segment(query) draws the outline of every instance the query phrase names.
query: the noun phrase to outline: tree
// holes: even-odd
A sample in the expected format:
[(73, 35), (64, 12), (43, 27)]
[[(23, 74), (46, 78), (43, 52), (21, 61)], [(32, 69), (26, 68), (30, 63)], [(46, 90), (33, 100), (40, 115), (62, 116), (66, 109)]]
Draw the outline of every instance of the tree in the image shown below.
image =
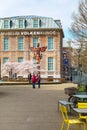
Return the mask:
[(87, 44), (86, 44), (84, 49), (82, 50), (81, 57), (82, 66), (84, 70), (87, 70)]
[(78, 11), (78, 13), (73, 13), (72, 18), (73, 21), (71, 25), (71, 29), (70, 30), (75, 39), (79, 40), (77, 41), (82, 41), (82, 39), (85, 40), (87, 40), (87, 0), (81, 0), (79, 4)]
[[(36, 68), (40, 65), (39, 64), (35, 64), (34, 65), (33, 60), (28, 61), (30, 60), (22, 62), (21, 63), (15, 62), (9, 62), (2, 64), (1, 70), (1, 74), (2, 78), (4, 76), (10, 76), (11, 77), (12, 79), (12, 75), (16, 73), (18, 76), (26, 76), (26, 78), (28, 74), (31, 73), (38, 72), (38, 68)], [(9, 72), (11, 72), (11, 74), (9, 75)]]
[(73, 38), (77, 41), (78, 47), (77, 52), (78, 56), (76, 57), (78, 57), (77, 62), (78, 60), (78, 66), (79, 68), (81, 63), (83, 69), (85, 70), (86, 69), (87, 71), (87, 66), (86, 68), (87, 62), (87, 0), (80, 0), (78, 8), (78, 12), (77, 13), (73, 13), (72, 18), (73, 21), (70, 28), (70, 31), (73, 36)]

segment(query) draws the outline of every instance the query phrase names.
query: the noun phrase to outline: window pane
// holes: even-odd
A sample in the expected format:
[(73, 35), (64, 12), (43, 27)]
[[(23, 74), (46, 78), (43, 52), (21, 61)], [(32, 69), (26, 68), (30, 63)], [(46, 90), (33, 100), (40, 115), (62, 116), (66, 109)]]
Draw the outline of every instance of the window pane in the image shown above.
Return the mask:
[(38, 38), (34, 37), (36, 38), (33, 38), (33, 47), (37, 47), (38, 42)]
[(38, 20), (34, 20), (33, 22), (33, 26), (34, 28), (38, 28)]
[(19, 28), (23, 28), (23, 20), (19, 20)]
[(21, 37), (19, 38), (18, 39), (18, 50), (23, 50), (24, 49), (23, 38)]
[(19, 57), (18, 60), (18, 62), (23, 62), (23, 57)]
[(48, 40), (48, 48), (49, 50), (53, 49), (53, 37), (49, 37)]
[(49, 57), (48, 60), (48, 70), (53, 70), (53, 57)]
[(33, 63), (36, 64), (36, 60), (37, 59), (33, 58)]
[(8, 20), (4, 20), (4, 28), (8, 28)]
[(4, 38), (4, 49), (5, 51), (8, 50), (8, 38)]
[(3, 59), (3, 63), (9, 62), (7, 61), (9, 60), (8, 57), (4, 57)]

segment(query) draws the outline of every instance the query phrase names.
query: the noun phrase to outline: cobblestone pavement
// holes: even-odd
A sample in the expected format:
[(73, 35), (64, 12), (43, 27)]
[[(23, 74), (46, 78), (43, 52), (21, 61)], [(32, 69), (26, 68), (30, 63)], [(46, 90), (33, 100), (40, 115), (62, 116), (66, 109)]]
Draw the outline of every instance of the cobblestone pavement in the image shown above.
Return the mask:
[[(78, 86), (76, 84), (68, 83), (64, 83), (62, 84), (58, 84), (52, 85), (54, 84), (45, 85), (41, 85), (41, 87), (40, 89), (36, 86), (35, 90), (34, 88), (33, 90), (31, 85), (8, 85), (0, 86), (0, 130), (60, 130), (61, 125), (62, 121), (60, 111), (59, 113), (57, 109), (58, 105), (58, 100), (61, 99), (66, 99), (67, 101), (68, 95), (65, 95), (64, 90), (65, 87), (74, 87)], [(73, 127), (71, 127), (71, 130), (73, 130)]]

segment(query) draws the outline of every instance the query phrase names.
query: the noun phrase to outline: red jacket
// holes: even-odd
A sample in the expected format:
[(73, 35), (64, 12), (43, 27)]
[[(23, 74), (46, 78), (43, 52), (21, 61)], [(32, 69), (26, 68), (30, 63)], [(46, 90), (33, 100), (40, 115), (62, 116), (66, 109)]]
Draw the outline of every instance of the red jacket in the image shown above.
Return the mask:
[(32, 77), (32, 82), (35, 83), (36, 83), (36, 76), (34, 74)]

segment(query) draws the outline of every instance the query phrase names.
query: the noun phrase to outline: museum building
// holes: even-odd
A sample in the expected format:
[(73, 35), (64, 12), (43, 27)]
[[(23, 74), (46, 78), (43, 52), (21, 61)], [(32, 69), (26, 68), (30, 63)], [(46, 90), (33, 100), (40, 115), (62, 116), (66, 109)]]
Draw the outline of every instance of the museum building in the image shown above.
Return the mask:
[[(36, 49), (38, 42), (41, 48), (42, 47), (47, 46), (47, 48), (45, 52), (41, 52), (42, 57), (40, 61), (40, 68), (42, 71), (40, 72), (42, 77), (44, 77), (49, 78), (47, 77), (59, 78), (63, 77), (63, 64), (62, 48), (64, 35), (62, 27), (61, 22), (60, 20), (54, 20), (53, 18), (49, 17), (37, 16), (30, 15), (26, 16), (22, 16), (8, 17), (0, 18), (0, 54), (1, 64), (3, 64), (9, 61), (12, 62), (22, 62), (24, 61), (33, 59), (34, 55), (34, 54), (30, 49), (30, 47), (35, 47)], [(35, 63), (35, 58), (34, 61)]]

